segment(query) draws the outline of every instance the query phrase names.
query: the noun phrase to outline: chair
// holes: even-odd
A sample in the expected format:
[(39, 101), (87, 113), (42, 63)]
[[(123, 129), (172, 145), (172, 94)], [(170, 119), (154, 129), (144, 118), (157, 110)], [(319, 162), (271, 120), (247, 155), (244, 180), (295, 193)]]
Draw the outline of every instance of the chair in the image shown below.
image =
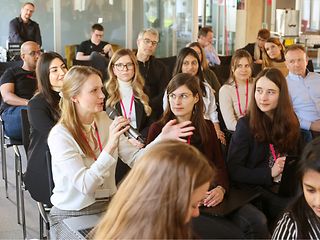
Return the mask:
[[(40, 235), (40, 239), (44, 239), (44, 231), (43, 226), (45, 223), (46, 227), (46, 234), (48, 240), (50, 237), (50, 227), (48, 213), (50, 212), (51, 208), (51, 206), (49, 206), (40, 202), (37, 202), (37, 204), (39, 212), (39, 223)], [(51, 155), (49, 151), (47, 151), (46, 154), (46, 162), (49, 181), (49, 186), (48, 186), (51, 193), (52, 193), (54, 186), (52, 175), (51, 160)]]
[(3, 178), (5, 182), (5, 189), (7, 199), (8, 197), (8, 180), (7, 175), (6, 152), (6, 148), (12, 147), (14, 151), (15, 170), (16, 192), (17, 214), (17, 218), (18, 224), (22, 224), (23, 230), (23, 234), (24, 240), (26, 237), (25, 212), (24, 205), (24, 199), (23, 192), (21, 188), (23, 184), (22, 177), (22, 164), (21, 155), (19, 150), (19, 146), (23, 145), (22, 141), (11, 139), (5, 135), (4, 126), (4, 122), (0, 116), (0, 123), (1, 127), (0, 134), (2, 165), (2, 170)]

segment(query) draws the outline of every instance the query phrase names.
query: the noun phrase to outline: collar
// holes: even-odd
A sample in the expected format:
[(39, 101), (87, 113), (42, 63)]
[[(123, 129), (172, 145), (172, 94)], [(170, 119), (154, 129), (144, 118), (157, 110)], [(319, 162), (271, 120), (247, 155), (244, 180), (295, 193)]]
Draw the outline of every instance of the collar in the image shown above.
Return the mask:
[(83, 126), (83, 130), (84, 128), (85, 133), (89, 133), (91, 130), (92, 129), (96, 130), (95, 129), (95, 121), (94, 121), (90, 124), (82, 124)]
[(18, 19), (19, 23), (27, 24), (31, 23), (32, 20), (30, 19), (29, 18), (28, 22), (24, 23), (22, 17), (21, 19), (21, 15), (19, 15)]
[(288, 78), (296, 80), (308, 78), (306, 77), (308, 76), (310, 72), (307, 68), (306, 70), (306, 76), (304, 77), (301, 76), (293, 73), (291, 72), (289, 72), (288, 77)]

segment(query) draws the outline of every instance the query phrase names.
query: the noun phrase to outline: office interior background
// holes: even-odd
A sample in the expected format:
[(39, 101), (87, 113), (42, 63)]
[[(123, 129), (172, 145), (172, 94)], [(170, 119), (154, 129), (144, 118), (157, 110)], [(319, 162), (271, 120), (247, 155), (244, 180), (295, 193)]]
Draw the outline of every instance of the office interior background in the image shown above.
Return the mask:
[[(259, 29), (263, 27), (268, 28), (273, 32), (277, 31), (277, 22), (276, 9), (290, 9), (299, 10), (298, 24), (299, 31), (298, 36), (294, 36), (294, 41), (306, 42), (303, 36), (307, 35), (312, 59), (315, 58), (314, 65), (319, 64), (319, 56), (316, 49), (312, 55), (313, 42), (319, 42), (320, 16), (319, 18), (320, 0), (34, 0), (33, 3), (37, 6), (32, 19), (39, 23), (43, 41), (42, 48), (46, 51), (56, 51), (65, 56), (65, 46), (78, 44), (82, 41), (90, 38), (90, 26), (95, 23), (101, 23), (105, 29), (104, 40), (128, 48), (136, 48), (136, 39), (139, 31), (144, 28), (153, 27), (160, 31), (160, 41), (156, 55), (160, 57), (166, 57), (176, 55), (178, 51), (188, 43), (197, 39), (198, 26), (212, 26), (215, 37), (214, 45), (220, 55), (232, 55), (235, 49), (245, 46), (249, 42), (254, 42)], [(6, 49), (7, 43), (9, 21), (20, 14), (21, 4), (26, 1), (18, 0), (0, 0), (1, 6), (0, 13), (2, 19), (0, 23), (0, 46)]]

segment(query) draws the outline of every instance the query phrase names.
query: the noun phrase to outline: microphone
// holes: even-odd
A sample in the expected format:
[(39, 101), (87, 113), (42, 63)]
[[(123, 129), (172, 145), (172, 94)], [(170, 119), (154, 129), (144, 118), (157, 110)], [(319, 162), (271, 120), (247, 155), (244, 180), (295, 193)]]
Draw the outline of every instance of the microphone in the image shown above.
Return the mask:
[[(129, 125), (130, 127), (125, 134), (126, 134), (127, 137), (133, 138), (144, 144), (144, 141), (142, 136), (135, 128), (130, 125)], [(109, 118), (113, 120), (114, 120), (115, 117), (120, 116), (121, 116), (115, 108), (110, 107), (106, 107), (106, 112)]]

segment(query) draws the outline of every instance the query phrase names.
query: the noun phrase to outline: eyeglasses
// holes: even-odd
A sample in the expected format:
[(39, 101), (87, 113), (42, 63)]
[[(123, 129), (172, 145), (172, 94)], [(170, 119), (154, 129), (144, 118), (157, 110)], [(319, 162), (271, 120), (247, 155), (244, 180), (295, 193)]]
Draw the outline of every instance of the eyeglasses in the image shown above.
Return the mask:
[(119, 64), (114, 64), (114, 67), (119, 71), (123, 71), (124, 69), (128, 70), (132, 70), (134, 68), (134, 64), (132, 63), (122, 64), (124, 63), (117, 63)]
[(148, 45), (148, 44), (152, 44), (150, 45), (155, 46), (159, 43), (157, 41), (153, 41), (147, 38), (143, 39), (143, 42)]
[(27, 54), (33, 57), (37, 55), (40, 55), (41, 53), (41, 51), (39, 50), (35, 51), (31, 51), (30, 53)]
[(181, 99), (183, 101), (187, 101), (192, 94), (183, 93), (179, 95), (177, 95), (173, 93), (172, 93), (167, 96), (169, 96), (169, 100), (172, 101), (176, 100), (177, 99)]

